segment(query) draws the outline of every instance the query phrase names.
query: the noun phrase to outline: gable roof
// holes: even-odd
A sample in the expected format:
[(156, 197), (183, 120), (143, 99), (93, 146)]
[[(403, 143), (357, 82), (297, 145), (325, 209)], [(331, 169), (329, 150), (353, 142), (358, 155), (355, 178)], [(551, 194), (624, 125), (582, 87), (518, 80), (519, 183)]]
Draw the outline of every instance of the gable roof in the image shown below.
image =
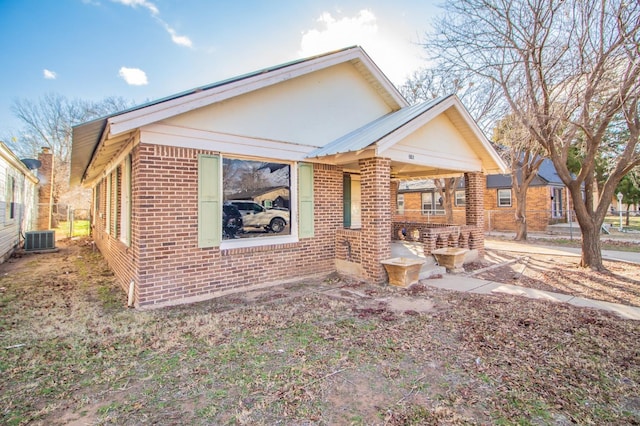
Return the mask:
[(448, 98), (449, 97), (442, 97), (434, 100), (422, 103), (395, 111), (383, 116), (378, 119), (371, 122), (366, 125), (347, 134), (326, 145), (315, 150), (308, 154), (306, 158), (313, 158), (361, 150), (369, 146), (402, 127), (422, 114)]
[(477, 157), (481, 159), (486, 173), (503, 173), (507, 170), (507, 166), (491, 145), (489, 141), (472, 118), (460, 100), (456, 95), (449, 95), (391, 112), (349, 133), (322, 147), (316, 149), (307, 155), (307, 158), (317, 158), (357, 152), (370, 148), (375, 148), (376, 155), (380, 155), (391, 148), (409, 134), (423, 126), (442, 114), (446, 115), (457, 127), (468, 141), (471, 148)]
[(108, 161), (103, 161), (95, 167), (96, 171), (90, 176), (87, 171), (99, 154), (106, 159), (116, 155), (130, 139), (137, 128), (180, 114), (279, 83), (286, 80), (307, 74), (345, 62), (351, 62), (391, 108), (395, 111), (409, 105), (404, 98), (361, 47), (353, 46), (347, 48), (274, 66), (183, 92), (144, 104), (85, 123), (73, 127), (73, 143), (71, 157), (71, 169), (70, 184), (78, 184), (98, 174), (101, 166), (105, 166)]

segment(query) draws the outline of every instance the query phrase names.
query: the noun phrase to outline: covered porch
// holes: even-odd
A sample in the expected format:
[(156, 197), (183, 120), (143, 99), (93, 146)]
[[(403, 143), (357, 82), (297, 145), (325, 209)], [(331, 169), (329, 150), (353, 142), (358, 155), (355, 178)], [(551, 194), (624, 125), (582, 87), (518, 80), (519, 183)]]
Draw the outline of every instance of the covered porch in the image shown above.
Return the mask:
[[(392, 242), (401, 239), (423, 246), (423, 255), (427, 257), (435, 250), (448, 247), (469, 249), (482, 257), (484, 250), (484, 197), (485, 175), (489, 173), (506, 173), (505, 165), (455, 95), (391, 113), (311, 153), (307, 158), (340, 166), (343, 172), (343, 228), (336, 231), (335, 246), (336, 269), (340, 272), (356, 276), (373, 283), (387, 282), (387, 275), (382, 262), (392, 257)], [(396, 211), (398, 187), (400, 181), (458, 176), (463, 174), (465, 182), (465, 224), (435, 224), (400, 214)]]
[[(434, 251), (445, 248), (460, 248), (468, 250), (467, 259), (475, 259), (484, 255), (484, 189), (485, 175), (481, 172), (464, 172), (466, 193), (465, 224), (430, 223), (426, 216), (421, 222), (413, 216), (398, 214), (396, 207), (397, 188), (399, 180), (393, 179), (387, 180), (386, 185), (382, 182), (375, 183), (382, 176), (378, 167), (378, 174), (360, 175), (361, 203), (361, 221), (355, 226), (345, 226), (336, 232), (335, 250), (336, 268), (338, 272), (362, 278), (369, 282), (382, 283), (387, 282), (387, 274), (383, 265), (384, 261), (398, 256), (424, 259), (426, 264), (422, 269), (422, 277), (444, 272), (444, 268), (433, 268), (437, 265), (432, 255)], [(370, 159), (370, 162), (379, 162), (384, 171), (387, 159)], [(386, 202), (366, 202), (366, 200), (389, 200)], [(392, 171), (395, 163), (390, 161)], [(345, 211), (350, 207), (345, 205)]]

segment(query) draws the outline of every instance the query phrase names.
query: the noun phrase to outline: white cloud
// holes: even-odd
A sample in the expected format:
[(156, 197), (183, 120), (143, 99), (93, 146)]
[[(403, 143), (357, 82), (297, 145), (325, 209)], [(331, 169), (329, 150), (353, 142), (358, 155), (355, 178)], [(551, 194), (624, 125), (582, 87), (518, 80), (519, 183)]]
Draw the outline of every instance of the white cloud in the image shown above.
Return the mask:
[(319, 26), (303, 32), (300, 47), (299, 55), (305, 57), (327, 52), (355, 45), (361, 45), (388, 78), (396, 84), (401, 84), (416, 69), (423, 64), (421, 57), (422, 49), (409, 41), (409, 36), (382, 27), (383, 19), (379, 20), (372, 10), (362, 9), (353, 17), (341, 16), (335, 17), (329, 12), (323, 12), (317, 20)]
[(145, 0), (111, 0), (117, 3), (136, 8), (136, 7), (140, 6), (149, 10), (152, 15), (158, 15), (159, 11), (157, 7), (152, 2)]
[(191, 48), (193, 43), (188, 36), (178, 35), (176, 31), (170, 25), (160, 18), (160, 11), (154, 3), (146, 0), (112, 0), (112, 1), (126, 6), (135, 8), (140, 7), (147, 9), (151, 15), (168, 33), (175, 44)]
[(43, 70), (43, 75), (45, 79), (52, 79), (52, 80), (57, 78), (57, 73), (53, 71), (46, 69)]
[(171, 36), (172, 41), (176, 44), (191, 48), (192, 46), (192, 42), (189, 37), (177, 34), (176, 31), (163, 21), (161, 19), (157, 18), (163, 25), (167, 31)]
[(145, 72), (138, 68), (133, 68), (121, 67), (119, 71), (119, 76), (123, 78), (129, 85), (133, 85), (137, 86), (142, 85), (147, 85), (148, 83), (147, 77)]

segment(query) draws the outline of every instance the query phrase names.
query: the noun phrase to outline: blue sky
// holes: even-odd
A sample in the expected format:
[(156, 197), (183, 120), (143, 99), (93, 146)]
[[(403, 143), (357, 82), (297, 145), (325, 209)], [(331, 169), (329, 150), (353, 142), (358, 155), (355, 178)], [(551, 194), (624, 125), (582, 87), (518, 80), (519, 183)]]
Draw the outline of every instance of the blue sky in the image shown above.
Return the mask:
[(339, 1), (309, 0), (233, 1), (199, 0), (0, 0), (0, 135), (11, 135), (21, 126), (9, 108), (15, 98), (35, 100), (47, 93), (54, 92), (73, 98), (98, 100), (108, 96), (119, 96), (141, 103), (266, 67), (352, 45), (361, 45), (389, 78), (398, 86), (416, 68), (425, 64), (424, 51), (418, 44), (436, 14), (440, 13), (435, 0), (373, 0)]

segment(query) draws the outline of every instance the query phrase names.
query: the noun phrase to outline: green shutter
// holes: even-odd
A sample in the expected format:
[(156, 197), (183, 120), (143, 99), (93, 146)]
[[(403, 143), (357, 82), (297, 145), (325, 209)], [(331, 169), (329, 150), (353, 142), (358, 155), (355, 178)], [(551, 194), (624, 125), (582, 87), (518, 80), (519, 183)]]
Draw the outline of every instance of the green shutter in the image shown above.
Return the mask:
[(351, 227), (351, 178), (349, 174), (345, 174), (343, 178), (343, 225), (346, 229)]
[(222, 238), (222, 218), (220, 178), (220, 159), (218, 156), (206, 155), (199, 155), (198, 160), (198, 247), (203, 248), (219, 246)]
[(314, 196), (313, 187), (314, 183), (313, 168), (313, 164), (305, 163), (300, 163), (298, 168), (299, 194), (298, 200), (299, 208), (299, 237), (301, 238), (314, 237)]
[(131, 153), (125, 157), (123, 179), (123, 188), (125, 201), (123, 204), (124, 211), (122, 212), (124, 220), (123, 222), (124, 228), (122, 231), (125, 237), (125, 242), (127, 245), (131, 245), (132, 213), (132, 187), (131, 164)]
[(120, 169), (118, 166), (113, 173), (113, 181), (112, 188), (113, 194), (112, 198), (114, 202), (113, 203), (113, 213), (112, 218), (113, 222), (112, 226), (114, 239), (119, 236), (118, 215), (119, 206), (121, 206), (121, 200), (119, 196), (119, 185)]

